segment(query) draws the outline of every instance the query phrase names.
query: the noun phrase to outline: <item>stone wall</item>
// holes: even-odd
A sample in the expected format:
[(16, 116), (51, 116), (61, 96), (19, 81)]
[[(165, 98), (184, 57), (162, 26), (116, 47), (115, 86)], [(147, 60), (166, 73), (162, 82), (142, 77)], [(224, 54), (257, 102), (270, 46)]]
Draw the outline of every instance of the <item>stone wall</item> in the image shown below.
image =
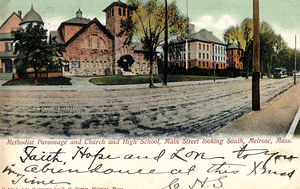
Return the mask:
[(111, 39), (100, 29), (96, 23), (92, 23), (88, 28), (73, 41), (69, 43), (66, 47), (66, 52), (63, 57), (68, 63), (70, 75), (83, 75), (87, 76), (96, 75), (111, 75), (113, 67), (113, 39)]

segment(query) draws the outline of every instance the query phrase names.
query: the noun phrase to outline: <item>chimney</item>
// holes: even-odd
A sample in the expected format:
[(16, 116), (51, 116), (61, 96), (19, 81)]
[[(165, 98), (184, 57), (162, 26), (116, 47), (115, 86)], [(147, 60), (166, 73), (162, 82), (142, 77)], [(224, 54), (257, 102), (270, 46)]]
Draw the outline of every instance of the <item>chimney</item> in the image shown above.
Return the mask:
[(20, 9), (18, 12), (18, 16), (22, 19), (22, 11)]

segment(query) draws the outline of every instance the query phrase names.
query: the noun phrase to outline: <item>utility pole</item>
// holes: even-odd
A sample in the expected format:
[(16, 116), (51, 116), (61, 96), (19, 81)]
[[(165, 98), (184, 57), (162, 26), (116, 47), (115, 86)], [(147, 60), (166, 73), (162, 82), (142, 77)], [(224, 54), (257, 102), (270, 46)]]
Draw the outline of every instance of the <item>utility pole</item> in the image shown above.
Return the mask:
[(164, 49), (164, 63), (163, 70), (164, 74), (163, 81), (163, 85), (167, 85), (167, 81), (168, 67), (168, 13), (167, 0), (165, 0), (165, 37), (164, 42), (165, 40)]
[(295, 61), (294, 74), (294, 85), (296, 85), (296, 41), (297, 43), (296, 34), (295, 36)]
[[(185, 67), (187, 71), (188, 69), (188, 63), (189, 55), (188, 57), (189, 52), (188, 45), (189, 33), (190, 35), (189, 28), (189, 22), (187, 25), (187, 32), (186, 47), (186, 62)], [(188, 17), (188, 0), (186, 0), (187, 14), (187, 19)]]
[(253, 0), (253, 66), (252, 85), (252, 111), (253, 109), (255, 111), (260, 110), (260, 42), (259, 29), (260, 25), (259, 16), (259, 0)]

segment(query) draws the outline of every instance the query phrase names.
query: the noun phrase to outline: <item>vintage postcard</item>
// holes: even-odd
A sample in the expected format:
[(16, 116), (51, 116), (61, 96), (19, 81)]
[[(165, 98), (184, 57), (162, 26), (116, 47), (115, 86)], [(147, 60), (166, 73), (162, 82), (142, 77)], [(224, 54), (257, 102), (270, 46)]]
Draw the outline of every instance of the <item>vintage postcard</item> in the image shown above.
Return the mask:
[(300, 113), (299, 41), (300, 31), (296, 22), (300, 5), (294, 0), (285, 1), (257, 0), (216, 0), (212, 1), (198, 0), (64, 0), (36, 1), (0, 0), (0, 189), (193, 189), (200, 188), (249, 189), (256, 188), (271, 189), (284, 188), (299, 189)]

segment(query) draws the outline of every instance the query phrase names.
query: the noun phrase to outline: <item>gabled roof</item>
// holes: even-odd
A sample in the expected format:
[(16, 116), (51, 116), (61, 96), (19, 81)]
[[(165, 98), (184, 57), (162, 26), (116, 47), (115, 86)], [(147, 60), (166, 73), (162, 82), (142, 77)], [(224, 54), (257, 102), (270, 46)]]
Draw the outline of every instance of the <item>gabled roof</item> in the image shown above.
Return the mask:
[(16, 15), (20, 20), (21, 22), (22, 20), (22, 19), (19, 15), (14, 12), (6, 19), (6, 20), (0, 27), (0, 29), (10, 20), (13, 15)]
[(80, 30), (71, 38), (65, 43), (65, 46), (69, 45), (72, 41), (73, 41), (88, 28), (93, 24), (95, 23), (109, 38), (114, 39), (114, 36), (101, 24), (97, 18), (95, 18), (91, 21), (84, 27)]
[(214, 43), (224, 45), (226, 44), (220, 40), (215, 36), (214, 36), (212, 32), (205, 29), (203, 29), (199, 31), (200, 32), (194, 33), (189, 35), (190, 40), (196, 40), (201, 41)]
[(114, 2), (108, 6), (108, 7), (103, 10), (103, 12), (106, 12), (110, 9), (115, 6), (126, 8), (131, 8), (126, 4), (124, 3), (119, 0), (118, 2)]
[(22, 22), (19, 24), (21, 24), (29, 22), (38, 22), (43, 24), (44, 23), (41, 17), (33, 8), (32, 6), (30, 10), (25, 16), (24, 15)]

